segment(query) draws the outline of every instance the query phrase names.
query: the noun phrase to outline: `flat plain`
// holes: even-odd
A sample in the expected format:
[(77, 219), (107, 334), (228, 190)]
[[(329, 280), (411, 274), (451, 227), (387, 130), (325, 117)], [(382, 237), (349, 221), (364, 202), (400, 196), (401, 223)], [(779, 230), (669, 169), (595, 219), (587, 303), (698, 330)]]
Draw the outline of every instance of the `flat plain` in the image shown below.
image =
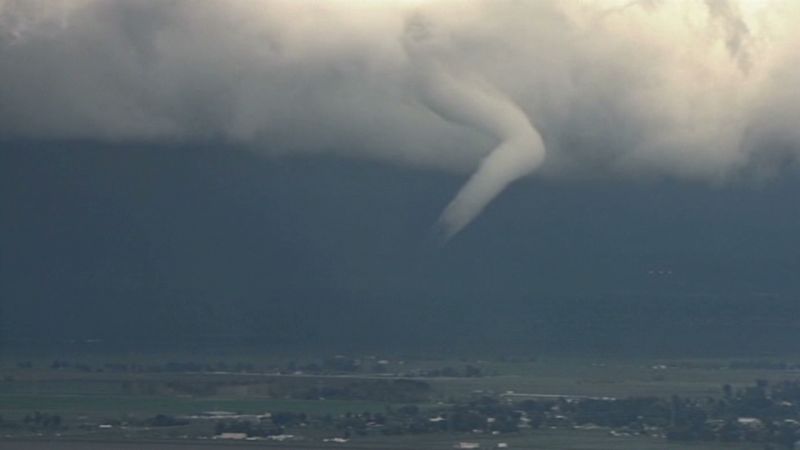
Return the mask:
[[(510, 448), (563, 450), (636, 449), (642, 450), (676, 448), (675, 444), (658, 437), (642, 435), (615, 435), (607, 429), (541, 429), (495, 435), (448, 432), (431, 434), (388, 436), (373, 432), (341, 442), (324, 442), (330, 432), (310, 429), (296, 440), (281, 442), (255, 441), (238, 442), (220, 441), (207, 432), (208, 427), (193, 423), (171, 427), (123, 426), (160, 415), (182, 417), (217, 411), (256, 415), (280, 411), (319, 417), (338, 417), (356, 412), (382, 413), (412, 404), (424, 411), (473, 397), (484, 396), (515, 400), (551, 398), (622, 398), (634, 396), (712, 398), (722, 396), (722, 386), (744, 387), (759, 379), (774, 382), (799, 378), (797, 372), (771, 363), (785, 358), (760, 359), (757, 363), (738, 364), (727, 358), (687, 359), (635, 359), (591, 357), (507, 359), (470, 358), (442, 359), (386, 358), (385, 371), (378, 373), (359, 371), (351, 373), (308, 373), (276, 369), (287, 364), (286, 360), (250, 356), (237, 356), (237, 360), (251, 361), (254, 367), (242, 372), (220, 371), (185, 372), (121, 371), (108, 370), (121, 362), (103, 363), (101, 356), (69, 367), (59, 367), (45, 358), (32, 361), (3, 361), (0, 376), (0, 413), (5, 422), (21, 421), (35, 411), (60, 416), (64, 429), (34, 432), (9, 428), (0, 429), (0, 448), (27, 450), (67, 449), (98, 449), (120, 450), (144, 448), (155, 450), (248, 448), (253, 447), (298, 449), (338, 448), (357, 449), (447, 449), (461, 442), (479, 443), (482, 448), (497, 448), (502, 442)], [(413, 380), (431, 387), (419, 400), (358, 391), (354, 398), (301, 398), (306, 390), (350, 386), (385, 386), (395, 380)], [(763, 445), (707, 442), (698, 444), (682, 443), (678, 447), (705, 450), (726, 448), (761, 449)], [(436, 369), (468, 366), (480, 368), (480, 376), (430, 376)], [(305, 430), (293, 429), (298, 436)]]

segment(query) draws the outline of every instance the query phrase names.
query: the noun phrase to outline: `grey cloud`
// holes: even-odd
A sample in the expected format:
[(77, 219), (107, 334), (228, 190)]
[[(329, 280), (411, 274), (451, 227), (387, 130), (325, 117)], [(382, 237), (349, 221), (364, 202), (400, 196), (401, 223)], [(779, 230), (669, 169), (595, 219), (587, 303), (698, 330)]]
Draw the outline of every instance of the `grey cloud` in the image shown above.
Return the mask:
[[(59, 2), (0, 0), (0, 136), (23, 138), (162, 141), (230, 140), (261, 153), (332, 152), (465, 172), (478, 171), (452, 204), (471, 204), (443, 216), (452, 232), (461, 228), (509, 183), (535, 170), (542, 176), (609, 175), (621, 176), (664, 175), (719, 181), (752, 173), (768, 173), (797, 158), (799, 137), (793, 117), (798, 117), (798, 35), (792, 26), (800, 16), (800, 7), (789, 1), (756, 2), (569, 1), (335, 2), (288, 1), (150, 1), (77, 0)], [(429, 33), (423, 53), (408, 47), (409, 28), (423, 22), (413, 33)], [(502, 159), (502, 169), (492, 168), (503, 154), (530, 155), (537, 157)], [(528, 144), (518, 145), (521, 134), (529, 138)]]

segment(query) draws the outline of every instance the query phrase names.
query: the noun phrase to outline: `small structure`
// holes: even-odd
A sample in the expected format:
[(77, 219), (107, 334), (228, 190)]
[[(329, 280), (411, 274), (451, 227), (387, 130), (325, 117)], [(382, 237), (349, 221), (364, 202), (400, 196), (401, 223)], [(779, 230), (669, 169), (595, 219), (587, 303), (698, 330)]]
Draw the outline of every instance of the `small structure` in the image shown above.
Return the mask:
[(746, 428), (753, 430), (758, 430), (763, 428), (764, 426), (763, 422), (760, 419), (752, 417), (740, 417), (736, 420), (738, 424)]
[(244, 433), (223, 432), (216, 437), (219, 439), (240, 440), (245, 440), (247, 439), (247, 435), (248, 434)]
[(271, 435), (267, 437), (267, 439), (282, 442), (287, 440), (291, 440), (295, 438), (295, 436), (290, 434), (280, 434), (276, 435)]

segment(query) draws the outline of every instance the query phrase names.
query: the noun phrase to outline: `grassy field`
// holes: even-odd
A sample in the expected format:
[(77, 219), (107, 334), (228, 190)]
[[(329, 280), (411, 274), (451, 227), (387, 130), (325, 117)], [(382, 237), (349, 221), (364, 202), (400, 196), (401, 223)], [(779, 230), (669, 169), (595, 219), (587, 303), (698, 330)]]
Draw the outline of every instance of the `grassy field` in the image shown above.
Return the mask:
[(499, 392), (534, 393), (560, 395), (606, 396), (618, 397), (633, 396), (668, 396), (675, 395), (699, 397), (720, 395), (722, 385), (727, 384), (737, 387), (751, 384), (757, 379), (776, 381), (800, 377), (799, 372), (760, 369), (728, 369), (726, 360), (653, 360), (639, 359), (635, 360), (565, 359), (552, 358), (522, 363), (486, 363), (488, 367), (499, 375), (489, 377), (440, 380), (432, 380), (437, 389), (446, 395), (462, 395), (479, 390)]
[[(56, 413), (89, 414), (123, 412), (133, 414), (169, 413), (182, 414), (208, 410), (231, 410), (254, 413), (270, 410), (304, 411), (335, 414), (347, 411), (382, 411), (387, 402), (338, 400), (312, 401), (276, 399), (273, 390), (287, 387), (326, 385), (364, 379), (386, 379), (391, 377), (367, 375), (345, 376), (305, 376), (248, 374), (86, 373), (67, 370), (33, 369), (17, 369), (7, 365), (0, 373), (0, 413), (7, 417), (29, 412), (34, 409)], [(752, 384), (757, 378), (775, 381), (798, 378), (796, 371), (727, 369), (723, 360), (672, 361), (668, 360), (606, 360), (583, 358), (541, 358), (536, 361), (519, 363), (475, 361), (489, 376), (470, 378), (419, 378), (433, 386), (433, 400), (444, 401), (482, 392), (497, 394), (502, 393), (623, 397), (628, 396), (666, 396), (677, 395), (695, 397), (720, 396), (722, 384), (730, 384), (735, 387)], [(127, 384), (167, 384), (176, 382), (203, 384), (235, 384), (221, 395), (184, 395), (154, 391), (149, 394), (138, 392), (133, 395), (123, 387)], [(437, 364), (441, 366), (464, 364), (459, 361), (422, 361), (420, 367)]]
[(578, 432), (568, 431), (545, 430), (535, 434), (522, 437), (484, 438), (444, 435), (418, 437), (367, 438), (343, 444), (312, 442), (279, 443), (200, 441), (193, 440), (177, 441), (145, 441), (139, 440), (134, 442), (99, 440), (64, 441), (28, 440), (0, 441), (0, 449), (29, 450), (133, 450), (145, 448), (149, 450), (185, 450), (191, 448), (214, 450), (228, 450), (234, 448), (275, 448), (301, 450), (344, 449), (355, 450), (451, 450), (456, 442), (472, 442), (479, 443), (482, 449), (498, 448), (497, 444), (504, 441), (510, 449), (550, 450), (663, 450), (679, 448), (689, 450), (763, 450), (763, 445), (748, 444), (692, 443), (671, 444), (659, 439), (643, 437), (614, 437), (602, 432), (584, 431)]
[(161, 413), (175, 415), (194, 414), (206, 411), (233, 411), (245, 414), (259, 414), (269, 411), (280, 411), (303, 412), (317, 414), (340, 414), (350, 411), (382, 411), (386, 408), (384, 403), (357, 401), (329, 400), (321, 401), (281, 399), (269, 399), (181, 397), (96, 395), (72, 394), (47, 394), (43, 395), (9, 394), (0, 396), (0, 410), (5, 418), (9, 418), (24, 415), (35, 410), (67, 416), (77, 415), (95, 418), (111, 418), (121, 413), (142, 417), (151, 416)]
[[(203, 374), (84, 372), (73, 370), (53, 370), (40, 363), (37, 368), (20, 368), (6, 361), (0, 373), (0, 415), (7, 420), (18, 420), (34, 411), (61, 415), (70, 427), (82, 422), (102, 423), (107, 420), (151, 417), (157, 414), (186, 415), (209, 411), (232, 411), (245, 414), (284, 411), (337, 415), (347, 412), (384, 412), (389, 407), (398, 407), (402, 402), (343, 399), (305, 400), (274, 395), (300, 387), (339, 386), (354, 382), (393, 380), (391, 375), (358, 374), (345, 376), (208, 373)], [(627, 396), (667, 396), (704, 397), (721, 395), (721, 385), (746, 386), (758, 379), (775, 381), (799, 378), (796, 371), (764, 369), (729, 369), (727, 360), (717, 359), (693, 360), (570, 358), (539, 358), (533, 361), (439, 360), (404, 361), (401, 368), (406, 371), (469, 364), (480, 367), (485, 376), (472, 378), (456, 377), (418, 378), (432, 386), (426, 402), (433, 404), (470, 396), (477, 393), (526, 395)], [(460, 441), (481, 442), (481, 448), (493, 448), (501, 441), (513, 448), (560, 450), (626, 449), (637, 450), (678, 448), (660, 439), (639, 436), (613, 437), (607, 431), (538, 430), (501, 436), (440, 434), (419, 436), (394, 436), (368, 435), (345, 444), (323, 444), (320, 439), (307, 443), (259, 444), (286, 448), (445, 449)], [(130, 448), (164, 449), (193, 448), (231, 448), (217, 441), (171, 441), (125, 443), (124, 439), (175, 438), (187, 431), (177, 428), (168, 435), (83, 432), (63, 433), (68, 438), (113, 439), (114, 443), (71, 442), (63, 439), (51, 443), (44, 439), (25, 441), (0, 430), (0, 447), (24, 450), (65, 449), (97, 449), (122, 450)], [(185, 394), (163, 389), (175, 383), (216, 387), (213, 394)], [(678, 447), (702, 450), (729, 448), (760, 449), (764, 446), (739, 446), (712, 444), (682, 444)], [(148, 388), (131, 391), (130, 385)]]
[[(511, 362), (479, 360), (436, 360), (404, 361), (402, 366), (394, 366), (390, 372), (406, 373), (414, 370), (449, 366), (460, 367), (469, 364), (480, 367), (487, 376), (472, 378), (451, 378), (445, 377), (423, 378), (434, 385), (442, 395), (465, 395), (477, 390), (530, 392), (553, 394), (608, 396), (649, 395), (670, 395), (674, 394), (695, 396), (718, 395), (723, 384), (742, 385), (750, 384), (757, 379), (776, 381), (800, 376), (800, 371), (788, 371), (764, 369), (729, 369), (727, 359), (680, 360), (658, 359), (549, 358), (538, 358), (534, 361)], [(278, 377), (259, 374), (247, 374), (89, 373), (45, 369), (17, 370), (10, 361), (0, 362), (0, 376), (17, 382), (0, 382), (0, 394), (31, 393), (44, 395), (50, 393), (120, 393), (119, 382), (153, 380), (168, 381), (189, 380), (193, 382), (234, 379), (253, 384), (263, 381), (268, 382)], [(300, 383), (329, 379), (354, 377), (299, 376), (285, 375), (280, 383), (286, 384), (292, 379), (298, 379)], [(387, 376), (362, 374), (355, 377), (381, 379)], [(50, 360), (41, 360), (35, 367), (46, 367)]]

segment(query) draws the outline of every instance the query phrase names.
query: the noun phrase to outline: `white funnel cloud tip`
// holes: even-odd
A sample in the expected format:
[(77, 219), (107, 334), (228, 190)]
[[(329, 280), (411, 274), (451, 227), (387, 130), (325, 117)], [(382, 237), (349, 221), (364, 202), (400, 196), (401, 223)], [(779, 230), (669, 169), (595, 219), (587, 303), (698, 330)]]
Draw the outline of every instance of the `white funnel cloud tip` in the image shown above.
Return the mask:
[(527, 175), (536, 170), (544, 162), (545, 148), (541, 138), (534, 128), (530, 127), (529, 132), (516, 136), (510, 137), (493, 150), (481, 163), (478, 169), (471, 177), (445, 209), (439, 219), (439, 223), (444, 232), (444, 239), (448, 240), (457, 234), (480, 214), (492, 200), (514, 181)]

